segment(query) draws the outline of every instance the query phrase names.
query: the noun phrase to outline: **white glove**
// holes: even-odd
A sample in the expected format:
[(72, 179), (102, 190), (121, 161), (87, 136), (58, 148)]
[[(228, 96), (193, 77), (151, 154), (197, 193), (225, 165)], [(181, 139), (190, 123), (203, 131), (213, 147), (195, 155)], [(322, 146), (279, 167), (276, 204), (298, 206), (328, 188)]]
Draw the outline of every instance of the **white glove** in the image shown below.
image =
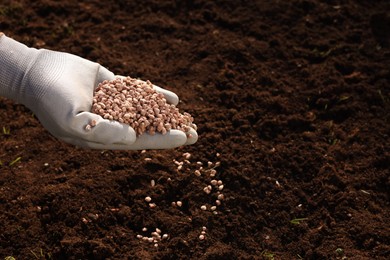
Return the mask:
[[(158, 134), (153, 135), (145, 134), (137, 137), (134, 129), (128, 125), (115, 121), (104, 119), (100, 116), (89, 112), (91, 109), (94, 90), (102, 80), (111, 80), (115, 78), (114, 74), (99, 64), (68, 53), (58, 52), (42, 49), (30, 48), (0, 33), (0, 95), (12, 99), (25, 105), (32, 110), (45, 128), (56, 137), (64, 141), (75, 145), (97, 149), (124, 150), (159, 149), (167, 149), (195, 143), (199, 137), (193, 128), (187, 133), (177, 130), (171, 130), (166, 135)], [(170, 91), (157, 87), (157, 91), (163, 93), (168, 102), (177, 105), (179, 100), (176, 94)], [(90, 131), (86, 131), (85, 126), (94, 120), (98, 123)]]

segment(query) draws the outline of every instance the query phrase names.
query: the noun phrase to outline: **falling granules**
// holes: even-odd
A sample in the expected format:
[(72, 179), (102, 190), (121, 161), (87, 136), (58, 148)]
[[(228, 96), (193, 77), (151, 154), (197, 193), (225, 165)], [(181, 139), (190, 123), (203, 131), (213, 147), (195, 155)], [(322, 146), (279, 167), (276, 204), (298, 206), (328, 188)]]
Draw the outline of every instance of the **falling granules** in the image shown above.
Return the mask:
[[(141, 135), (146, 132), (153, 135), (157, 132), (165, 135), (170, 129), (175, 129), (187, 132), (193, 127), (196, 131), (196, 126), (193, 122), (193, 118), (190, 114), (185, 112), (181, 114), (176, 106), (172, 104), (168, 104), (163, 94), (156, 91), (150, 81), (143, 81), (129, 77), (123, 78), (117, 78), (111, 81), (104, 81), (98, 85), (93, 98), (92, 112), (101, 116), (106, 119), (118, 121), (130, 125), (136, 131), (137, 135)], [(93, 125), (86, 126), (90, 129)]]

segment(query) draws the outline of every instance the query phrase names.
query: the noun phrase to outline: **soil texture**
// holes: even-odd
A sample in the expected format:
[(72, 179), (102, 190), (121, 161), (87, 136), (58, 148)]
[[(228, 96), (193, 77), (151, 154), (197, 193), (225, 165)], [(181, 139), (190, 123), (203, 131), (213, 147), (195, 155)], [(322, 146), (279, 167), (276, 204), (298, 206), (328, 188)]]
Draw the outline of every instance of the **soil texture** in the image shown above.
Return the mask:
[[(180, 98), (179, 110), (190, 112), (198, 126), (199, 140), (195, 145), (160, 151), (107, 151), (82, 149), (62, 142), (51, 136), (27, 108), (8, 99), (0, 98), (0, 259), (11, 256), (17, 259), (390, 259), (389, 167), (390, 57), (390, 3), (386, 0), (334, 0), (330, 1), (312, 0), (231, 0), (227, 1), (187, 0), (104, 1), (2, 0), (0, 4), (0, 31), (28, 46), (68, 52), (101, 64), (117, 74), (138, 77), (175, 92)], [(144, 201), (149, 195), (152, 202)]]

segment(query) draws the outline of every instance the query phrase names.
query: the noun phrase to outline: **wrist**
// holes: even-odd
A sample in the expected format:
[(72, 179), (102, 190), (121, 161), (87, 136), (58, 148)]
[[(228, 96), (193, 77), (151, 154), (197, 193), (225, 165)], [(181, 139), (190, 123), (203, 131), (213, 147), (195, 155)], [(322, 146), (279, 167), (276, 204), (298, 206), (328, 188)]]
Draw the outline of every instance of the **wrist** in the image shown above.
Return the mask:
[(24, 91), (22, 82), (25, 74), (28, 70), (28, 69), (35, 60), (37, 50), (35, 49), (29, 48), (25, 45), (14, 40), (0, 33), (0, 95), (14, 100), (22, 103), (21, 97)]

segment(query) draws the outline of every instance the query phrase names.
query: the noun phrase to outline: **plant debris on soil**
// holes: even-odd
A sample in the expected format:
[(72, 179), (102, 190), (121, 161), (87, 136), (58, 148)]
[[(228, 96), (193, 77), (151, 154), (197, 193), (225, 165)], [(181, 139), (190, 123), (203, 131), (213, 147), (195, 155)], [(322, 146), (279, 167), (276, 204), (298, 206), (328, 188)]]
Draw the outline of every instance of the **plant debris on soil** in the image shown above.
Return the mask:
[(106, 1), (2, 0), (0, 4), (0, 31), (29, 46), (67, 52), (98, 62), (116, 74), (148, 80), (179, 95), (181, 108), (196, 119), (200, 139), (196, 144), (170, 150), (128, 151), (87, 150), (63, 143), (50, 135), (26, 107), (0, 97), (0, 258), (13, 257), (17, 259), (390, 259), (389, 167), (390, 57), (390, 4), (388, 0), (334, 1), (306, 0), (278, 1), (210, 1), (204, 0), (182, 1)]

